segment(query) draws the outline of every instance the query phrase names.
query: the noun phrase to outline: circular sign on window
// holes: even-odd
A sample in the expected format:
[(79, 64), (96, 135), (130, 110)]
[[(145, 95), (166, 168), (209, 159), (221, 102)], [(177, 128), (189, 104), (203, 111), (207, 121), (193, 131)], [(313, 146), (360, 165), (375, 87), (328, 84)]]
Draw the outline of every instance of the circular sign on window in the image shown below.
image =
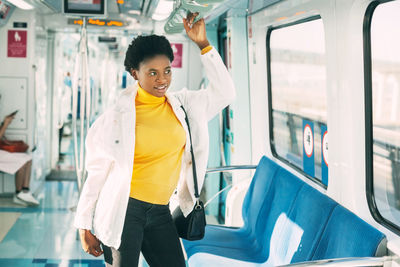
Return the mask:
[(322, 149), (323, 159), (326, 165), (328, 166), (328, 132), (326, 131), (323, 136), (322, 143)]
[(306, 153), (307, 157), (311, 157), (313, 154), (313, 150), (314, 146), (313, 135), (311, 128), (309, 124), (306, 124), (304, 128), (303, 137), (303, 141), (305, 153)]

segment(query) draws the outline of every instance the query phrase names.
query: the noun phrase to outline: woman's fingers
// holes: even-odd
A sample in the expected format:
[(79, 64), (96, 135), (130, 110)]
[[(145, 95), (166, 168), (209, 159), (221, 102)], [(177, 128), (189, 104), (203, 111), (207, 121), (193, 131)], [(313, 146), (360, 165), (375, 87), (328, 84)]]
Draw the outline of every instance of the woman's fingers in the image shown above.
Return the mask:
[(187, 34), (190, 30), (190, 25), (189, 27), (188, 22), (186, 18), (183, 18), (183, 25), (185, 29), (185, 30)]
[(103, 251), (100, 246), (100, 243), (97, 244), (93, 246), (89, 246), (87, 250), (84, 251), (86, 252), (96, 257), (97, 257), (103, 254)]
[(98, 256), (102, 255), (103, 254), (103, 250), (101, 248), (99, 240), (96, 246), (95, 245), (95, 250), (98, 254)]
[(103, 254), (103, 251), (99, 251), (93, 248), (91, 249), (90, 249), (89, 253), (94, 256), (97, 257)]
[(187, 18), (186, 18), (190, 25), (192, 25), (194, 20), (199, 14), (198, 12), (193, 13), (189, 12), (187, 15)]
[(80, 230), (80, 235), (82, 246), (85, 252), (97, 257), (103, 254), (103, 252), (100, 246), (100, 241), (88, 230)]
[(183, 22), (186, 31), (190, 30), (192, 26), (195, 19), (199, 14), (198, 12), (192, 13), (188, 12), (190, 13), (188, 13), (186, 18), (183, 18), (184, 24)]
[(194, 13), (189, 13), (191, 14), (190, 21), (191, 26), (192, 25), (195, 19), (199, 14), (198, 12)]

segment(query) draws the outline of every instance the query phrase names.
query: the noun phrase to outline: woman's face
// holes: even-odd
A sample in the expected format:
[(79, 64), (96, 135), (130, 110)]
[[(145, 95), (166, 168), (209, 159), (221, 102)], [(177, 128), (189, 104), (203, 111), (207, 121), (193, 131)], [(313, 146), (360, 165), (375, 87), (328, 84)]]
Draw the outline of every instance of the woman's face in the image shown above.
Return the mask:
[(134, 79), (138, 81), (141, 87), (147, 92), (154, 96), (159, 97), (163, 97), (170, 85), (172, 76), (171, 69), (171, 65), (170, 61), (168, 57), (164, 55), (158, 55), (152, 58), (148, 59), (141, 62), (138, 70), (132, 69), (132, 75)]

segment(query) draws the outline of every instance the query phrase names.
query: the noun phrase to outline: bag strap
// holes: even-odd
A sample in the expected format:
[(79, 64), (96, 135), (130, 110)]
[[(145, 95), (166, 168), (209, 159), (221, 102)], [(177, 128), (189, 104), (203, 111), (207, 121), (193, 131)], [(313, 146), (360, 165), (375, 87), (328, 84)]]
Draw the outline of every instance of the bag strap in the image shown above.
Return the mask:
[(183, 106), (181, 104), (180, 108), (181, 107), (185, 114), (185, 119), (188, 129), (190, 141), (190, 145), (191, 145), (190, 149), (192, 161), (193, 173), (194, 184), (195, 196), (198, 201), (199, 197), (198, 187), (197, 178), (197, 174), (195, 161), (193, 149), (191, 133), (190, 127), (187, 114)]

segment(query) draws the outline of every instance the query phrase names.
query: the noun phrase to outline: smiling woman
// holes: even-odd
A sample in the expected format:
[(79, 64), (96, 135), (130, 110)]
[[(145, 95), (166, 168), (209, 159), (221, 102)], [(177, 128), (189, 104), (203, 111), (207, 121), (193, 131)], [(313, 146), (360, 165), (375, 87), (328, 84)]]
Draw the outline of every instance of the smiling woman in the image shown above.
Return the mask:
[[(150, 266), (186, 266), (180, 241), (169, 208), (169, 200), (177, 187), (180, 208), (185, 217), (191, 212), (198, 197), (191, 190), (194, 184), (192, 165), (197, 171), (197, 179), (199, 187), (203, 185), (208, 157), (208, 121), (234, 100), (235, 93), (232, 79), (216, 50), (210, 46), (207, 38), (204, 20), (193, 23), (197, 14), (189, 14), (187, 19), (183, 20), (188, 37), (201, 49), (201, 60), (210, 83), (205, 90), (193, 91), (184, 90), (172, 93), (167, 92), (172, 80), (171, 63), (174, 57), (171, 45), (165, 37), (156, 35), (139, 36), (133, 40), (127, 51), (124, 66), (136, 81), (135, 85), (123, 91), (115, 106), (108, 110), (95, 121), (88, 133), (86, 140), (88, 177), (84, 185), (77, 209), (75, 225), (79, 229), (83, 250), (95, 256), (103, 255), (107, 266), (137, 266), (140, 250)], [(189, 123), (193, 136), (189, 140)], [(196, 166), (192, 161), (192, 154), (196, 160)], [(186, 118), (183, 107), (187, 114)]]

